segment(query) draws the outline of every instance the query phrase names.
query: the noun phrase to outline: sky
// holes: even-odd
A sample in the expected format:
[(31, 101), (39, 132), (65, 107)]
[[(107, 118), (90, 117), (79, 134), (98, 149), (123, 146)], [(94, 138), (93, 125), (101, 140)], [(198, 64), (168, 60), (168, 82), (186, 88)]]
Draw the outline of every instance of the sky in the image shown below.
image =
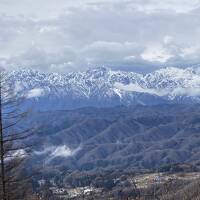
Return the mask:
[(168, 66), (186, 67), (200, 63), (200, 0), (111, 0), (5, 0), (0, 0), (0, 66), (7, 69), (26, 68), (31, 68), (44, 71), (65, 73), (71, 71), (82, 71), (94, 67), (99, 67), (103, 66), (115, 69), (127, 70), (141, 72), (147, 72)]

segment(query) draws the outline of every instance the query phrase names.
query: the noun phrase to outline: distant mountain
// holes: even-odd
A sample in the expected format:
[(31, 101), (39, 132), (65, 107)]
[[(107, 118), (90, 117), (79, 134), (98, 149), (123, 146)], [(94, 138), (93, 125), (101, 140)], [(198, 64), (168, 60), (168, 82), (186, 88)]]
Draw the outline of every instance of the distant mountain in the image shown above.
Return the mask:
[(21, 91), (26, 94), (29, 105), (31, 105), (41, 110), (71, 109), (76, 108), (89, 106), (102, 107), (107, 107), (121, 105), (152, 105), (178, 103), (200, 103), (200, 69), (187, 68), (187, 69), (174, 68), (174, 67), (161, 69), (145, 75), (132, 72), (118, 71), (114, 71), (103, 67), (101, 68), (91, 69), (84, 72), (75, 72), (62, 75), (61, 74), (53, 73), (47, 74), (32, 70), (25, 69), (11, 72), (8, 77), (8, 82), (11, 83), (16, 92), (20, 92)]
[(200, 104), (194, 105), (169, 105), (120, 107), (108, 108), (85, 108), (68, 111), (62, 111), (44, 112), (37, 114), (37, 120), (42, 123), (43, 127), (33, 141), (35, 141), (35, 156), (33, 160), (34, 164), (41, 165), (45, 163), (46, 167), (50, 167), (65, 170), (70, 169), (87, 170), (110, 169), (110, 168), (117, 169), (135, 168), (140, 169), (155, 169), (163, 165), (167, 165), (179, 163), (189, 163), (200, 166)]
[(32, 70), (25, 70), (13, 71), (8, 74), (6, 82), (11, 85), (16, 93), (23, 93), (26, 97), (25, 106), (31, 107), (33, 111), (28, 121), (24, 122), (26, 126), (36, 121), (37, 126), (41, 127), (31, 140), (34, 144), (34, 157), (32, 161), (34, 165), (45, 165), (49, 167), (57, 166), (60, 169), (96, 170), (101, 168), (105, 169), (114, 168), (137, 168), (139, 169), (144, 168), (149, 169), (156, 168), (164, 164), (187, 163), (191, 163), (195, 165), (200, 165), (200, 73), (200, 69), (194, 69), (164, 68), (145, 75), (132, 72), (116, 71), (105, 68), (99, 68), (81, 72), (68, 73), (63, 75), (54, 73), (47, 74)]

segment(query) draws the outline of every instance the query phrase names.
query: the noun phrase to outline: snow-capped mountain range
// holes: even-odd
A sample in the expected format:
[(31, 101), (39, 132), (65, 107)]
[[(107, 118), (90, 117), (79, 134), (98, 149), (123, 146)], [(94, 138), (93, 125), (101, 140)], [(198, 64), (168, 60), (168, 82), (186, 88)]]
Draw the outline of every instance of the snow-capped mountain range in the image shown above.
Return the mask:
[(165, 103), (200, 103), (200, 68), (188, 68), (184, 69), (172, 67), (160, 69), (156, 71), (143, 75), (138, 73), (121, 71), (115, 71), (102, 67), (100, 68), (91, 69), (84, 72), (76, 72), (65, 74), (50, 73), (48, 74), (39, 72), (39, 71), (23, 69), (24, 70), (13, 71), (9, 73), (8, 81), (13, 84), (16, 92), (22, 91), (26, 94), (28, 102), (40, 109), (68, 109), (87, 106), (93, 106), (104, 107), (120, 105), (140, 104), (145, 105), (153, 105)]

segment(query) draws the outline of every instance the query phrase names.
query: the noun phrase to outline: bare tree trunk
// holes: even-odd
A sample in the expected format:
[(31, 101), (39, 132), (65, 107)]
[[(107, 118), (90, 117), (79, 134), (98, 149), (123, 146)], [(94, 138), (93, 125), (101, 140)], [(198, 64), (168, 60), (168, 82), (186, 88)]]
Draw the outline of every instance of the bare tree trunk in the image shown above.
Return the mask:
[[(26, 131), (23, 126), (23, 121), (27, 116), (27, 112), (24, 112), (20, 105), (21, 105), (23, 98), (22, 94), (16, 94), (13, 90), (12, 85), (9, 85), (6, 78), (6, 73), (1, 72), (0, 68), (0, 163), (0, 198), (2, 200), (9, 200), (24, 199), (22, 193), (26, 192), (26, 193), (30, 192), (26, 189), (28, 189), (29, 185), (24, 183), (29, 181), (32, 176), (25, 176), (25, 173), (23, 173), (23, 165), (26, 159), (31, 151), (31, 147), (30, 143), (26, 145), (25, 140), (33, 134), (33, 129), (28, 128)], [(15, 153), (22, 150), (21, 154)]]
[(2, 196), (3, 200), (6, 200), (6, 189), (5, 174), (4, 156), (4, 147), (3, 132), (2, 117), (2, 102), (1, 87), (1, 79), (0, 82), (0, 146), (1, 144), (0, 151), (1, 167), (1, 180), (2, 192)]

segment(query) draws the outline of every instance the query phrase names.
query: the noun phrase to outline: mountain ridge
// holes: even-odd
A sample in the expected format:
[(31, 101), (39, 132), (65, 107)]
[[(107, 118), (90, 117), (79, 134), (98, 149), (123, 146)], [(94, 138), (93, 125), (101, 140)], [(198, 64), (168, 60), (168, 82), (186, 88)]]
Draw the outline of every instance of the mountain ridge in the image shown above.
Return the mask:
[(164, 164), (191, 163), (198, 166), (200, 165), (199, 155), (200, 149), (200, 137), (199, 133), (200, 129), (200, 104), (190, 105), (168, 105), (146, 106), (137, 105), (129, 107), (99, 108), (83, 108), (75, 110), (48, 112), (42, 114), (42, 116), (38, 115), (38, 121), (46, 120), (45, 129), (39, 133), (35, 140), (37, 152), (34, 159), (41, 161), (45, 159), (49, 166), (65, 167), (71, 169), (87, 170), (108, 169), (112, 168), (123, 169), (131, 167), (141, 169), (149, 169), (156, 168)]
[(58, 104), (57, 109), (68, 109), (89, 106), (106, 107), (120, 105), (135, 105), (139, 104), (144, 105), (153, 105), (171, 103), (200, 103), (200, 68), (188, 68), (184, 69), (172, 67), (164, 68), (155, 71), (144, 75), (135, 72), (115, 71), (104, 67), (100, 67), (81, 72), (73, 72), (65, 74), (51, 73), (47, 74), (34, 70), (24, 70), (26, 69), (11, 72), (8, 77), (8, 81), (16, 91), (25, 93), (30, 102), (41, 108), (44, 107), (45, 102), (50, 102), (50, 104), (46, 109), (56, 103)]

